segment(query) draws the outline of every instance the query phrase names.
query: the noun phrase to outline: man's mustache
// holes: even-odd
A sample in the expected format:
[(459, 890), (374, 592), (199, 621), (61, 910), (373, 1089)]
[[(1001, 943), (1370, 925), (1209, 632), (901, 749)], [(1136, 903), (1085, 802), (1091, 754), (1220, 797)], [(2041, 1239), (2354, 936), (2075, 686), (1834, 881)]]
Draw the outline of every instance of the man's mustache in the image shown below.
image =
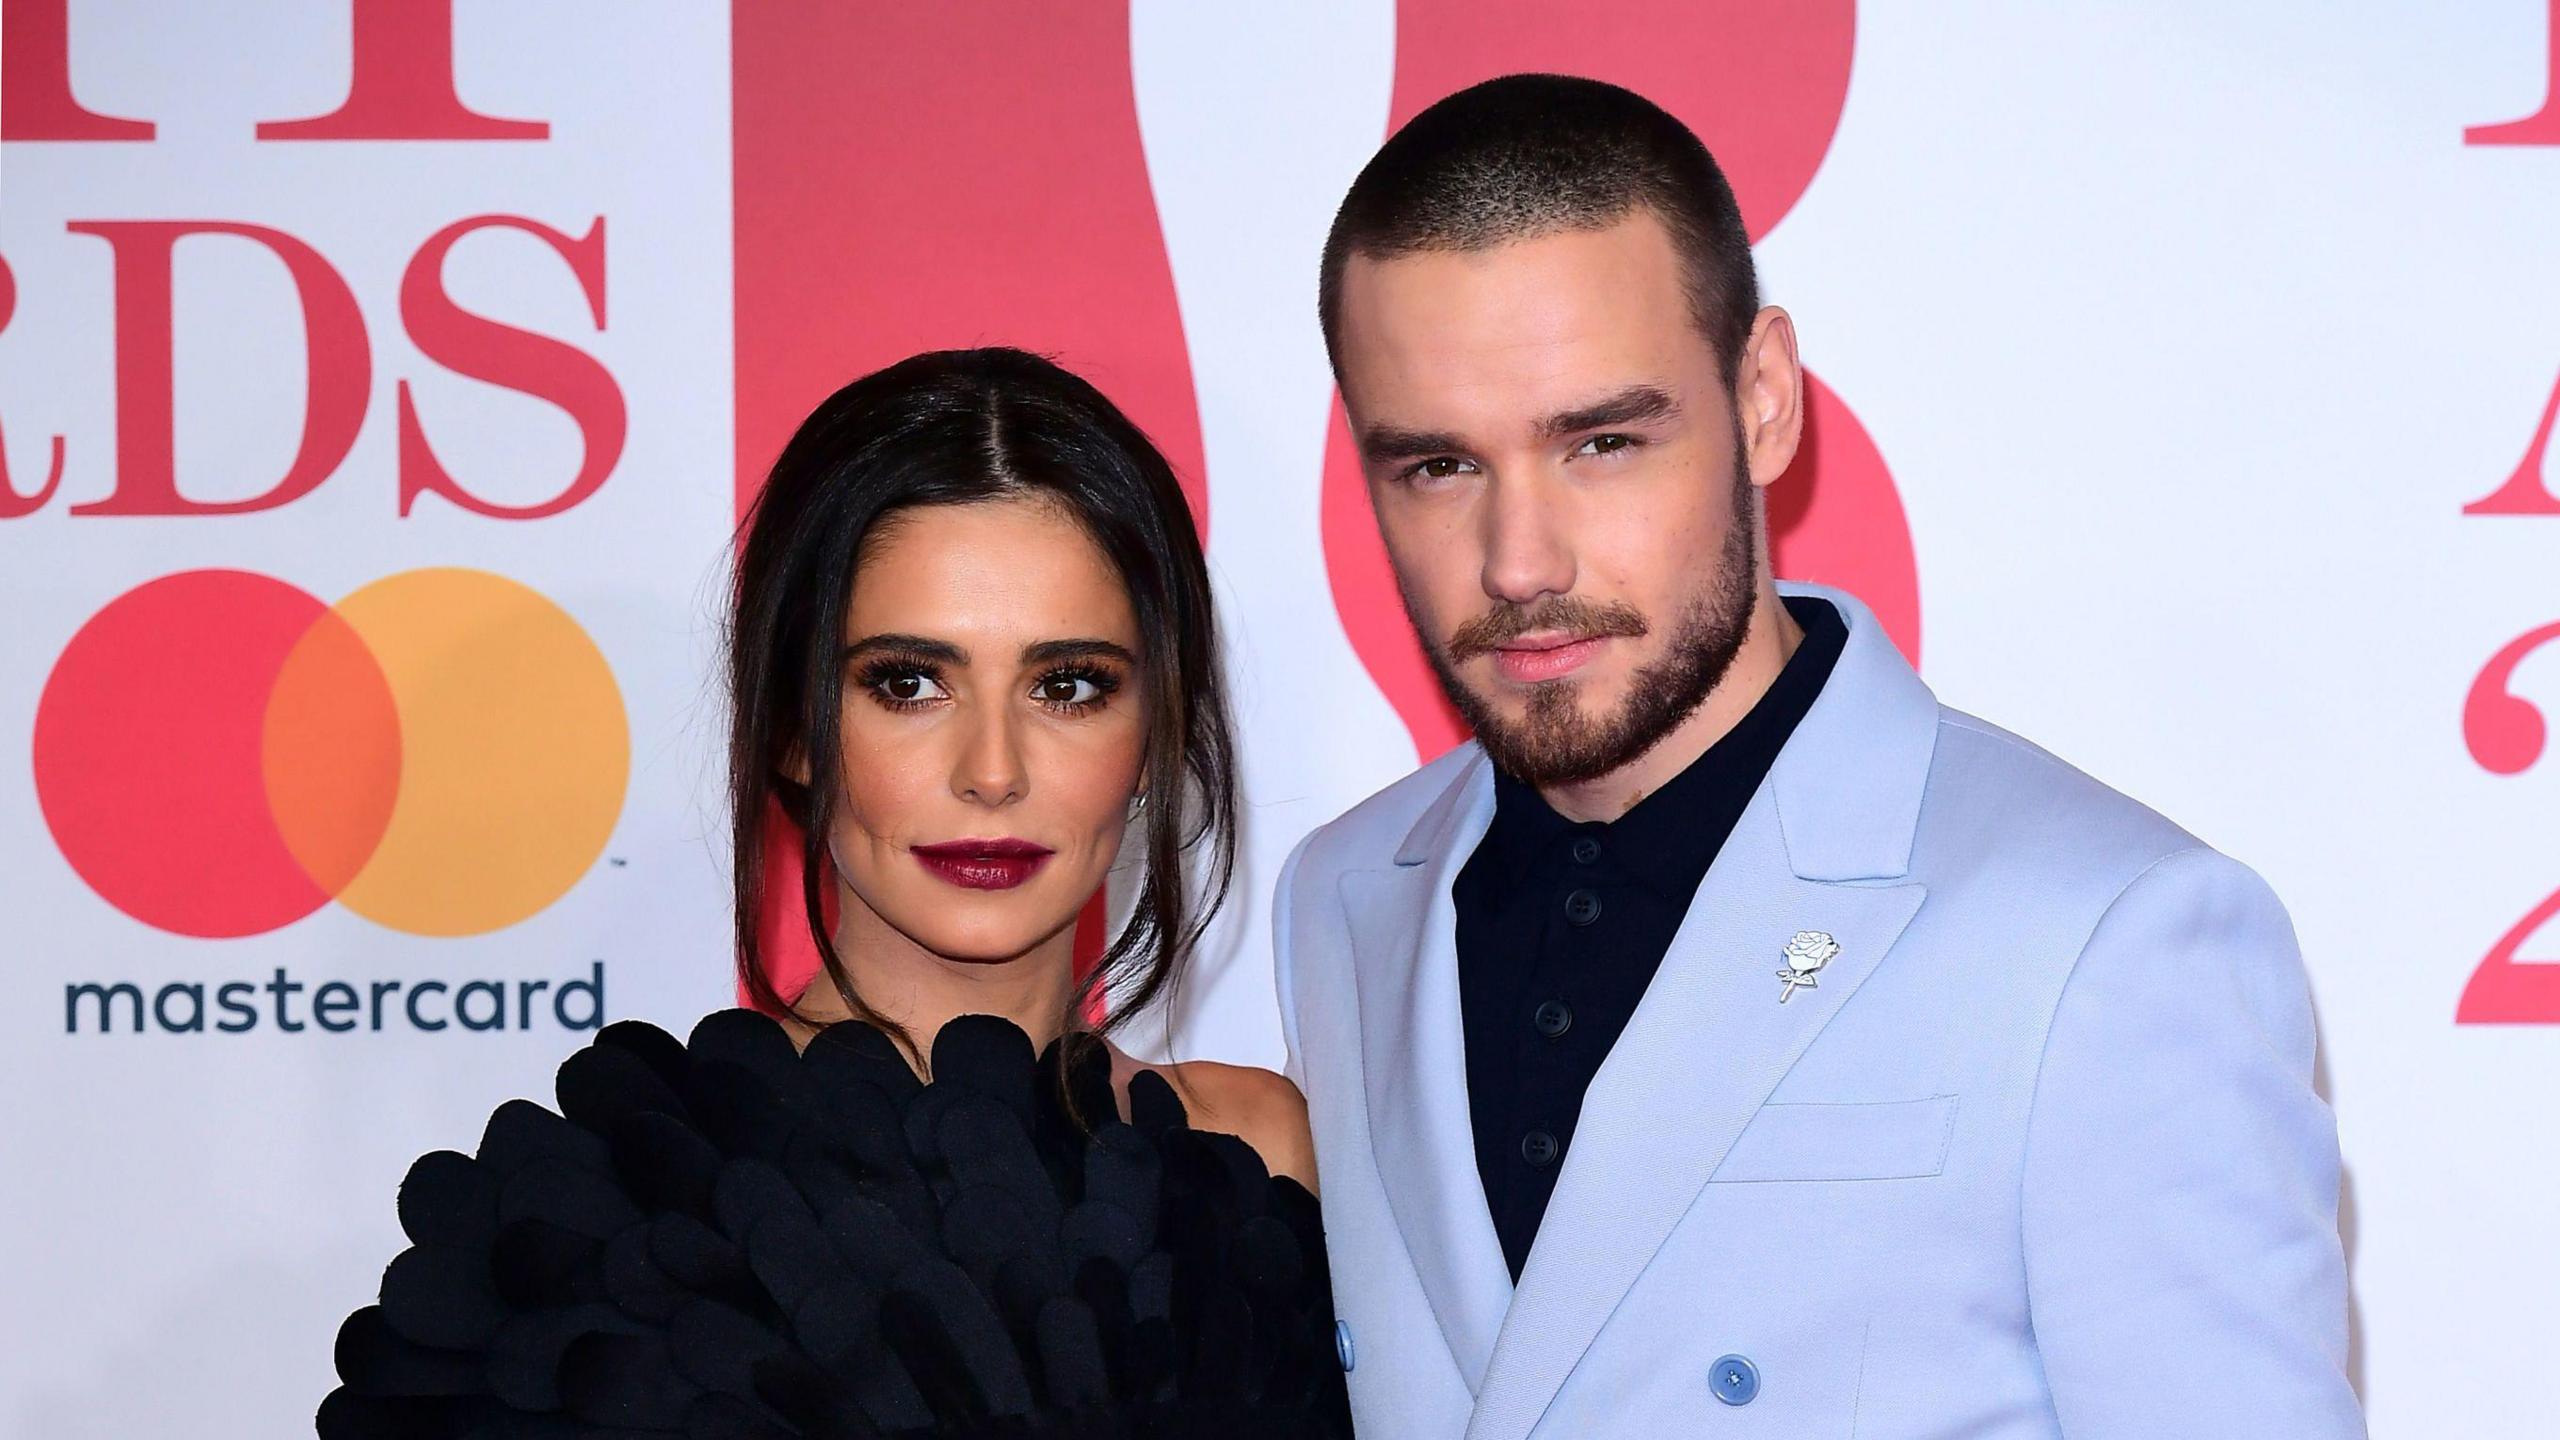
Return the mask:
[(1641, 612), (1622, 602), (1596, 604), (1569, 596), (1551, 596), (1527, 605), (1504, 604), (1460, 626), (1449, 638), (1445, 653), (1452, 664), (1490, 653), (1529, 633), (1562, 631), (1578, 640), (1614, 637), (1641, 637), (1650, 630)]

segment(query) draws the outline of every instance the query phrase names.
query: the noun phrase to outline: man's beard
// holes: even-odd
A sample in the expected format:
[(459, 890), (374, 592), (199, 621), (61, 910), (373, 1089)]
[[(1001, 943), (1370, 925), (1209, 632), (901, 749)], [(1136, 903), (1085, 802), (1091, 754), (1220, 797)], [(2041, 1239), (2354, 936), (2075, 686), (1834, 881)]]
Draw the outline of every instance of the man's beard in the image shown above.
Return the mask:
[[(1689, 717), (1723, 679), (1744, 642), (1756, 608), (1759, 553), (1757, 496), (1737, 434), (1733, 513), (1721, 556), (1707, 588), (1682, 610), (1666, 655), (1631, 676), (1627, 697), (1612, 715), (1591, 718), (1580, 710), (1578, 680), (1568, 677), (1531, 686), (1524, 715), (1509, 721), (1458, 677), (1457, 664), (1527, 633), (1555, 629), (1579, 638), (1644, 636), (1651, 628), (1641, 613), (1622, 603), (1597, 605), (1568, 596), (1551, 596), (1527, 605), (1504, 605), (1461, 626), (1446, 642), (1425, 638), (1425, 652), (1445, 693), (1498, 768), (1516, 779), (1537, 787), (1586, 783), (1640, 759)], [(1408, 616), (1419, 614), (1407, 592)]]

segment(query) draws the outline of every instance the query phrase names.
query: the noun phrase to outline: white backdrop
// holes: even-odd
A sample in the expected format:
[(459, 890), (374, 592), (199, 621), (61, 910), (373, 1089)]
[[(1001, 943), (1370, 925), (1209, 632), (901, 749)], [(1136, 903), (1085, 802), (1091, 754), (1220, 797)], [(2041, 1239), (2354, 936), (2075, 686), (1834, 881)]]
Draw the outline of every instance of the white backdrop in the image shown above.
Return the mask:
[[(522, 1028), (300, 1030), (67, 1020), (69, 986), (303, 983), (605, 977), (605, 1012), (681, 1027), (730, 998), (712, 644), (738, 458), (771, 441), (748, 385), (748, 175), (828, 163), (769, 145), (776, 91), (721, 8), (678, 2), (454, 5), (452, 86), (470, 110), (545, 123), (541, 139), (257, 139), (259, 124), (327, 114), (350, 93), (346, 0), (230, 5), (8, 0), (0, 154), (0, 425), (8, 471), (0, 540), (0, 998), (6, 1210), (0, 1210), (0, 1435), (297, 1435), (330, 1383), (330, 1338), (399, 1245), (392, 1189), (417, 1152), (470, 1145), (500, 1099), (548, 1095), (550, 1069), (582, 1038), (543, 1000)], [(1892, 473), (1916, 557), (1923, 673), (1945, 700), (2026, 734), (2266, 873), (2302, 932), (2348, 1164), (2358, 1375), (2376, 1434), (2530, 1437), (2560, 1425), (2560, 1126), (2559, 924), (2524, 925), (2560, 884), (2560, 757), (2544, 753), (2530, 702), (2560, 703), (2560, 643), (2530, 646), (2466, 723), (2466, 698), (2500, 651), (2560, 619), (2560, 501), (2560, 468), (2535, 448), (2560, 376), (2560, 126), (2465, 136), (2539, 112), (2557, 71), (2548, 2), (1860, 6), (1837, 125), (1799, 201), (1760, 231), (1764, 286)], [(151, 644), (78, 640), (137, 586), (201, 569), (249, 571), (333, 604), (384, 578), (451, 565), (503, 576), (564, 611), (611, 670), (621, 715), (567, 725), (562, 744), (625, 726), (631, 762), (607, 840), (527, 918), (457, 936), (340, 901), (227, 937), (155, 924), (152, 896), (222, 902), (229, 874), (201, 819), (133, 800), (132, 863), (97, 882), (51, 811), (114, 794), (115, 736), (63, 753), (39, 744), (39, 713), (126, 715), (183, 731), (229, 695)], [(1170, 1031), (1142, 1026), (1138, 1045), (1270, 1065), (1279, 1058), (1265, 940), (1269, 884), (1297, 836), (1413, 765), (1416, 745), (1334, 609), (1317, 499), (1332, 392), (1312, 314), (1314, 256), (1334, 202), (1385, 131), (1420, 22), (1387, 0), (1253, 7), (1133, 0), (1060, 85), (1126, 109), (1170, 289), (1242, 719), (1249, 829), (1238, 896)], [(72, 224), (235, 221), (298, 238), (344, 278), (370, 339), (368, 402), (351, 451), (309, 496), (243, 515), (73, 513), (119, 490), (118, 419), (148, 398), (118, 383), (116, 244)], [(307, 363), (287, 269), (250, 239), (203, 234), (176, 245), (171, 361), (176, 489), (194, 503), (262, 495), (295, 455)], [(398, 513), (399, 385), (447, 472), (495, 505), (558, 495), (586, 452), (567, 411), (424, 353), (402, 303), (402, 272), (432, 233), (486, 215), (527, 217), (575, 240), (603, 219), (601, 325), (562, 254), (520, 229), (466, 236), (442, 276), (455, 305), (595, 357), (629, 417), (618, 461), (588, 499), (541, 519), (493, 519), (431, 495)], [(941, 54), (820, 53), (845, 93), (1042, 60), (1020, 11), (960, 4)], [(148, 121), (150, 138), (69, 140), (40, 55), (67, 36), (69, 92), (89, 113)], [(1150, 384), (1090, 333), (1000, 333), (1089, 368), (1107, 389)], [(457, 848), (549, 841), (534, 794), (454, 833)], [(844, 316), (942, 283), (894, 270), (844, 276)], [(859, 161), (929, 152), (947, 127), (872, 125)], [(2456, 1022), (2467, 983), (2503, 945), (2508, 987)], [(431, 614), (355, 623), (378, 654)], [(401, 806), (453, 790), (414, 756)], [(932, 245), (944, 218), (879, 201)], [(255, 783), (255, 752), (205, 751)], [(31, 506), (60, 436), (59, 489)], [(797, 376), (812, 400), (852, 372)], [(578, 369), (552, 354), (523, 389)]]

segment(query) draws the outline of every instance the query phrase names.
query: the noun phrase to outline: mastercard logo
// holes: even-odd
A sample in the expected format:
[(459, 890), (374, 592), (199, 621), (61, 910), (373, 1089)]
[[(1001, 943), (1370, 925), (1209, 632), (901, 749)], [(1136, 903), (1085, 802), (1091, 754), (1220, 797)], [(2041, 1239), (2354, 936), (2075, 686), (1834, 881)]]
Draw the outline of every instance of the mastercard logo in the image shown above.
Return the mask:
[(159, 578), (117, 597), (75, 633), (49, 675), (37, 707), (33, 740), (36, 789), (47, 826), (68, 863), (101, 898), (138, 921), (189, 937), (237, 937), (274, 931), (333, 900), (392, 930), (435, 937), (487, 933), (541, 912), (594, 864), (621, 813), (629, 771), (628, 720), (615, 678), (588, 634), (553, 602), (516, 582), (479, 570), (433, 567), (386, 576), (331, 605), (271, 577), (233, 570), (193, 571)]

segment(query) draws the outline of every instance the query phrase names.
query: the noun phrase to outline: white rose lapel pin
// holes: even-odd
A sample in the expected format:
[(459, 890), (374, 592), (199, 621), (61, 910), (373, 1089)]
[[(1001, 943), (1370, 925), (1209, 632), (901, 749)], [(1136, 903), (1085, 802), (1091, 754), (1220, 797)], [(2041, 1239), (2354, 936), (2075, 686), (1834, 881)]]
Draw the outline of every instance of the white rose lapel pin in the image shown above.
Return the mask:
[(1841, 946), (1826, 932), (1805, 929), (1795, 934), (1786, 945), (1782, 958), (1784, 968), (1775, 973), (1784, 983), (1780, 998), (1781, 1003), (1788, 1001), (1798, 988), (1818, 988), (1818, 972), (1840, 953)]

